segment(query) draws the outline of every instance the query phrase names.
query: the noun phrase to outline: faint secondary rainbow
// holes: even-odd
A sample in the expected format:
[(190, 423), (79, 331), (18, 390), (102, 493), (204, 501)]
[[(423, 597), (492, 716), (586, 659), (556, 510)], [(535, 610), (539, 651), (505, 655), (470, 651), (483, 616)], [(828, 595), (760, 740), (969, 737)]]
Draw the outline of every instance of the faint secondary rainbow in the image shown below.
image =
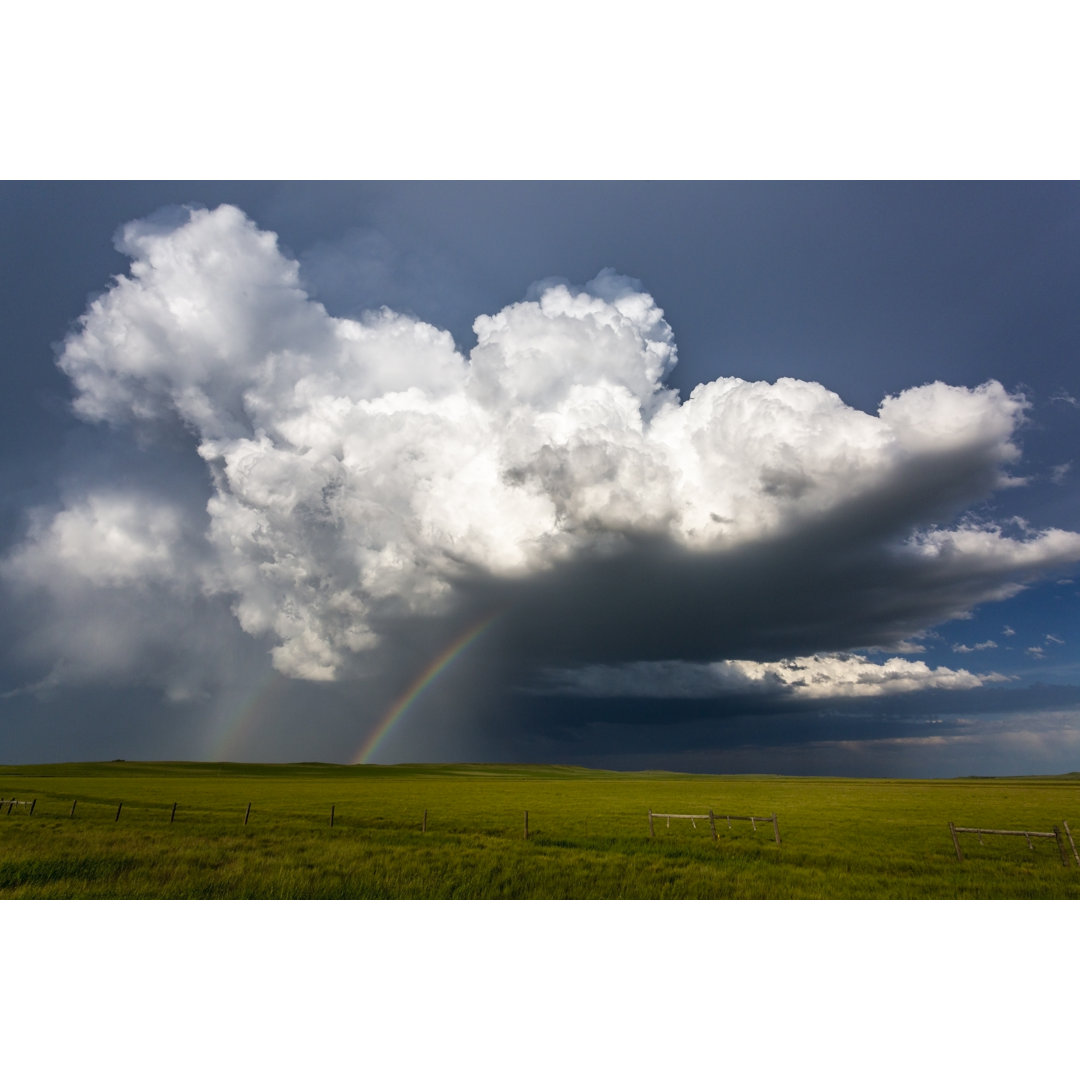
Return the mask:
[(215, 731), (209, 750), (209, 759), (214, 760), (224, 760), (238, 752), (245, 740), (257, 726), (270, 699), (281, 692), (287, 678), (272, 669), (257, 683), (219, 729)]
[(423, 691), (494, 622), (500, 613), (488, 616), (466, 630), (433, 659), (393, 704), (369, 735), (352, 760), (352, 764), (366, 764), (384, 737)]

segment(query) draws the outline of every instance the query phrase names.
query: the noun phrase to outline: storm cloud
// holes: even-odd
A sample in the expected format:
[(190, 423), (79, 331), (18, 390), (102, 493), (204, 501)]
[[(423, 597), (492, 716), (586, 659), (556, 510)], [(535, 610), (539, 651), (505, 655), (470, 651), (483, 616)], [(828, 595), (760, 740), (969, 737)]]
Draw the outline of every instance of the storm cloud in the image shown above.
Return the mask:
[(179, 439), (205, 468), (209, 495), (200, 503), (112, 479), (38, 511), (1, 566), (7, 588), (38, 608), (22, 653), (52, 665), (50, 679), (76, 683), (134, 670), (178, 698), (198, 692), (199, 671), (215, 671), (215, 641), (239, 630), (269, 651), (275, 670), (292, 679), (325, 682), (362, 677), (394, 664), (401, 649), (494, 617), (487, 663), (516, 688), (559, 696), (687, 696), (760, 691), (785, 696), (837, 697), (979, 687), (1001, 676), (854, 655), (854, 650), (911, 653), (927, 629), (1022, 591), (1026, 583), (1080, 559), (1080, 534), (972, 514), (996, 490), (1024, 484), (1018, 440), (1029, 403), (994, 380), (969, 389), (932, 382), (886, 397), (875, 415), (855, 409), (817, 382), (718, 378), (681, 397), (665, 383), (677, 361), (676, 334), (643, 284), (605, 268), (582, 287), (554, 279), (538, 283), (522, 300), (474, 320), (475, 345), (465, 356), (447, 331), (384, 307), (354, 318), (333, 316), (304, 290), (299, 265), (236, 207), (179, 210), (125, 225), (116, 238), (131, 267), (93, 301), (58, 352), (80, 418), (132, 432), (139, 440)]

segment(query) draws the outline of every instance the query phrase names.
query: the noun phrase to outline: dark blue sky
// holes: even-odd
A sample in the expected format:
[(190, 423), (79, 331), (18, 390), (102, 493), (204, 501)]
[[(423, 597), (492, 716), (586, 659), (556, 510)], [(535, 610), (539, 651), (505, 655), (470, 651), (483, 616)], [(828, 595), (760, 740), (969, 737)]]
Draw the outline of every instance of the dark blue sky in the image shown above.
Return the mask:
[[(374, 760), (460, 759), (551, 760), (629, 768), (906, 775), (1057, 772), (1080, 768), (1080, 675), (1073, 533), (1080, 530), (1075, 468), (1080, 382), (1080, 187), (1066, 183), (6, 183), (0, 184), (3, 372), (0, 531), (4, 563), (0, 759), (18, 761), (127, 757), (351, 760), (428, 668), (489, 611), (500, 617), (440, 671), (381, 739)], [(609, 306), (639, 288), (662, 310), (678, 360), (661, 378), (686, 403), (695, 387), (722, 378), (820, 383), (850, 410), (796, 388), (726, 397), (693, 443), (710, 478), (691, 498), (685, 455), (676, 481), (630, 452), (625, 431), (525, 452), (530, 433), (498, 450), (502, 488), (454, 487), (394, 533), (371, 524), (436, 483), (396, 469), (436, 437), (404, 419), (363, 437), (388, 478), (376, 497), (342, 450), (333, 485), (336, 532), (317, 522), (301, 476), (291, 508), (259, 526), (274, 555), (256, 558), (235, 530), (255, 498), (237, 479), (244, 453), (260, 444), (275, 494), (314, 459), (287, 423), (311, 424), (328, 402), (361, 401), (339, 388), (294, 420), (305, 374), (331, 371), (318, 330), (271, 332), (286, 300), (261, 295), (249, 335), (230, 353), (261, 270), (211, 267), (207, 252), (238, 249), (261, 229), (277, 234), (272, 268), (298, 260), (297, 289), (340, 319), (383, 307), (450, 332), (463, 365), (477, 342), (473, 320), (540, 297), (556, 278)], [(124, 223), (153, 217), (137, 236), (193, 236), (180, 205), (214, 209), (225, 202), (247, 215), (190, 248), (153, 246), (158, 300), (173, 313), (200, 290), (224, 302), (200, 323), (210, 337), (181, 339), (139, 301), (114, 290), (109, 343), (87, 331), (60, 371), (57, 352), (83, 312), (132, 267), (112, 241)], [(537, 379), (596, 387), (580, 371), (603, 352), (577, 317), (562, 339), (539, 338), (526, 308), (496, 336), (485, 415), (507, 417), (526, 391), (505, 388), (527, 374), (537, 416), (579, 416), (569, 398), (536, 398)], [(875, 417), (882, 399), (934, 382), (973, 388), (997, 380), (1001, 397), (901, 398), (892, 427), (906, 449), (883, 451), (852, 409)], [(740, 508), (704, 550), (667, 522), (701, 496)], [(518, 492), (541, 495), (560, 509), (542, 559), (517, 529)], [(393, 394), (412, 385), (408, 358), (387, 344), (380, 377)], [(422, 579), (398, 586), (385, 568), (405, 550)], [(196, 392), (244, 431), (221, 431), (191, 403)], [(831, 656), (829, 669), (801, 665), (793, 690), (778, 663)], [(913, 537), (934, 535), (935, 561), (913, 562)], [(131, 360), (135, 332), (151, 335), (153, 361)], [(653, 486), (678, 493), (662, 515), (652, 504)], [(594, 284), (606, 267), (640, 286)], [(301, 350), (296, 364), (265, 359), (282, 349)], [(379, 643), (349, 644), (364, 625)], [(213, 353), (216, 375), (192, 374)], [(449, 587), (440, 608), (425, 590)], [(373, 561), (353, 566), (358, 543)], [(283, 579), (294, 556), (304, 573)], [(206, 516), (215, 492), (225, 510)]]

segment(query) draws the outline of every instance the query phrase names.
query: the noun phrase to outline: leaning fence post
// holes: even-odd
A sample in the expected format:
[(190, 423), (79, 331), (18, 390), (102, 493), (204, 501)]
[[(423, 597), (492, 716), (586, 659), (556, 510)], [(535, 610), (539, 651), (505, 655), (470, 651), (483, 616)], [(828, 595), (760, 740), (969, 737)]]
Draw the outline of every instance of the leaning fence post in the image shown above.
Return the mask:
[(653, 817), (653, 813), (650, 808), (648, 812), (649, 828), (649, 833), (650, 837), (655, 837)]
[(69, 818), (73, 818), (74, 816), (77, 800), (73, 800), (71, 810), (69, 814)]
[(781, 842), (777, 817), (775, 811), (772, 816), (772, 821), (774, 832), (775, 840), (778, 846)]
[(118, 821), (121, 812), (122, 806), (122, 801), (119, 801), (118, 807), (114, 821)]
[(528, 812), (526, 809), (524, 812), (524, 839), (529, 839), (528, 818)]
[(1067, 856), (1061, 836), (1057, 825), (1054, 825), (1053, 830), (1054, 836), (1057, 842), (1062, 861), (1063, 866), (1067, 868), (1068, 864)]
[(177, 802), (173, 802), (170, 818), (170, 825), (174, 822), (175, 815), (177, 807)]
[(962, 862), (963, 858), (955, 828), (954, 823), (950, 821), (948, 825), (951, 833), (958, 862)]
[(1077, 849), (1072, 837), (1067, 821), (1063, 821), (1063, 825), (1071, 847), (1072, 847), (1073, 853), (1078, 865), (1080, 865), (1080, 854), (1077, 853)]
[(247, 807), (244, 818), (244, 825), (247, 825), (251, 807), (250, 801), (247, 805)]
[(29, 815), (32, 816), (34, 809), (36, 805), (36, 797), (31, 803), (30, 809), (29, 811)]
[(8, 807), (7, 814), (11, 815), (10, 814), (15, 801), (14, 797), (8, 801)]

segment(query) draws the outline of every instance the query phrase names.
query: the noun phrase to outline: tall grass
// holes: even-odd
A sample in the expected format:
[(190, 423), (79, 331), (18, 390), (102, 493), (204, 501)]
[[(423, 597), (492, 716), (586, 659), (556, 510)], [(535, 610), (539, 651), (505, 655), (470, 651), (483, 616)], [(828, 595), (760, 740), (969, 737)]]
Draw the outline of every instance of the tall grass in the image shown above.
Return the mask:
[[(167, 763), (0, 767), (0, 798), (38, 799), (33, 814), (0, 806), (0, 898), (506, 898), (697, 898), (1080, 898), (1080, 870), (1070, 852), (1064, 868), (1053, 840), (1037, 839), (1030, 851), (1022, 837), (964, 837), (965, 862), (956, 861), (947, 824), (1049, 831), (1065, 819), (1080, 827), (1080, 777), (904, 781), (600, 772), (558, 767), (475, 766), (355, 767), (324, 765), (275, 766)], [(707, 822), (656, 820), (656, 837), (648, 834), (648, 809), (661, 813), (717, 813), (718, 837), (713, 841)], [(726, 822), (724, 815), (772, 814), (777, 813), (783, 842), (777, 846), (768, 823)], [(522, 834), (525, 810), (529, 811), (529, 839)]]

